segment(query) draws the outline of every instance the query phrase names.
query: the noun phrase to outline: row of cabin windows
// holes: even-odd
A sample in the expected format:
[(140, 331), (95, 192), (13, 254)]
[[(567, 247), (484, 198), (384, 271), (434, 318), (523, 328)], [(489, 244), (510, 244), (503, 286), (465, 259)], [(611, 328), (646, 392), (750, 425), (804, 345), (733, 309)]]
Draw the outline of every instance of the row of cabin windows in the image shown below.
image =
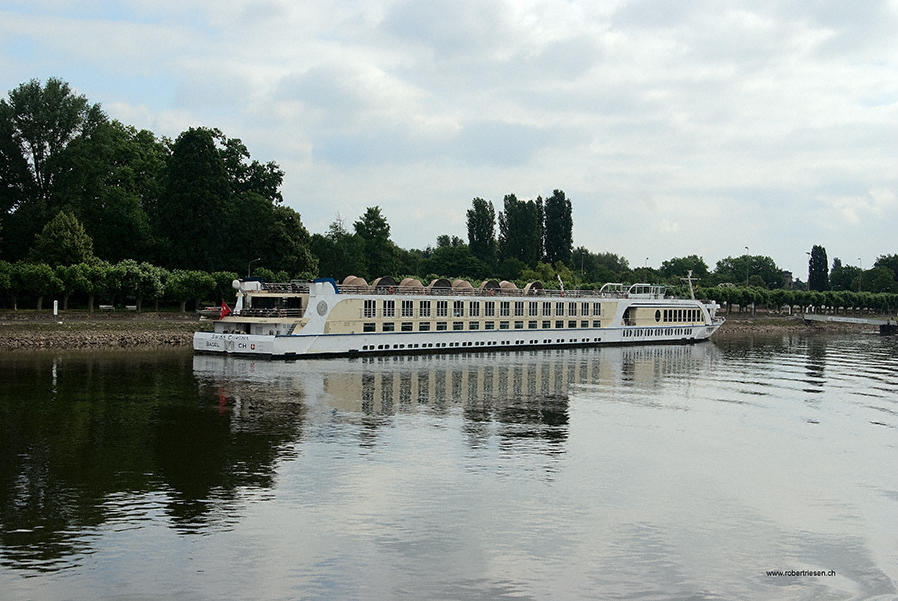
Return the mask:
[[(518, 329), (548, 329), (601, 328), (601, 320), (567, 320), (555, 320), (553, 325), (553, 320), (517, 320), (515, 321), (498, 321), (499, 330)], [(482, 325), (484, 330), (497, 330), (497, 321), (487, 321), (483, 322), (475, 321), (466, 322), (460, 321), (436, 321), (434, 330), (439, 331), (446, 331), (450, 329), (454, 331), (462, 331), (466, 329), (470, 331), (480, 330)], [(407, 332), (415, 331), (415, 322), (400, 322), (398, 331)], [(396, 332), (396, 322), (382, 322), (380, 331), (387, 332)], [(423, 332), (431, 331), (432, 322), (417, 322), (417, 331)], [(377, 324), (373, 322), (364, 322), (363, 327), (363, 332), (377, 332)]]
[(697, 309), (664, 309), (662, 313), (661, 309), (655, 311), (655, 321), (667, 323), (676, 322), (692, 322), (703, 321), (701, 310)]
[(434, 343), (394, 344), (366, 345), (362, 346), (362, 351), (387, 350), (440, 348), (453, 347), (480, 347), (503, 346), (533, 344), (573, 343), (573, 344), (594, 342), (595, 343), (601, 342), (601, 338), (596, 338), (566, 339), (562, 338), (554, 340), (550, 338), (541, 340), (536, 339), (526, 340), (482, 341), (450, 342)]
[(641, 328), (625, 330), (623, 333), (623, 338), (636, 338), (660, 336), (668, 336), (672, 335), (679, 336), (692, 336), (693, 328), (689, 328)]
[[(533, 301), (470, 301), (456, 300), (451, 302), (452, 317), (481, 317), (481, 303), (484, 317), (495, 317), (498, 303), (498, 316), (505, 317), (513, 316), (518, 317), (531, 316), (556, 317), (601, 316), (601, 302)], [(410, 318), (417, 317), (429, 319), (432, 315), (432, 308), (435, 308), (435, 317), (448, 317), (450, 306), (448, 300), (417, 300), (417, 315), (415, 315), (415, 300), (399, 300), (399, 317)], [(387, 318), (397, 317), (397, 300), (380, 300), (380, 316)], [(373, 318), (378, 316), (378, 301), (374, 299), (365, 299), (363, 307), (363, 318)], [(467, 301), (467, 314), (465, 309)]]

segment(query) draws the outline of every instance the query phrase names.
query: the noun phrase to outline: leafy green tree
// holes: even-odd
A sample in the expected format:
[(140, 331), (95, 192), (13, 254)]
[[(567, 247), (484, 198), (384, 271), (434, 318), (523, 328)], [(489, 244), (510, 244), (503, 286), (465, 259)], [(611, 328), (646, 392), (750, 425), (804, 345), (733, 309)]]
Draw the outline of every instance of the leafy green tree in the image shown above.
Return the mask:
[(172, 145), (166, 168), (167, 174), (166, 192), (160, 200), (156, 217), (156, 230), (161, 239), (166, 239), (168, 265), (179, 268), (203, 268), (210, 272), (222, 267), (234, 245), (228, 237), (230, 185), (224, 161), (216, 146), (212, 131), (204, 128), (191, 128), (179, 135)]
[(186, 313), (186, 303), (194, 299), (198, 308), (203, 299), (209, 298), (215, 291), (216, 283), (212, 276), (207, 272), (191, 270), (173, 270), (166, 284), (166, 296), (180, 303), (180, 309), (181, 313)]
[(577, 247), (572, 254), (572, 268), (579, 271), (584, 281), (601, 283), (618, 282), (626, 280), (630, 271), (628, 261), (624, 258), (612, 253), (593, 253), (584, 247)]
[(496, 214), (493, 203), (478, 197), (472, 200), (472, 208), (467, 211), (467, 228), (469, 248), (474, 256), (491, 267), (495, 262), (497, 245), (495, 233)]
[(883, 267), (891, 270), (893, 274), (893, 279), (898, 281), (898, 254), (890, 254), (888, 255), (883, 255), (878, 257), (874, 264), (874, 267)]
[(467, 245), (462, 244), (461, 246), (454, 246), (450, 245), (440, 246), (434, 250), (431, 256), (421, 261), (418, 271), (418, 275), (425, 276), (432, 274), (451, 279), (458, 278), (484, 279), (490, 277), (491, 273), (489, 266), (475, 256)]
[(367, 266), (366, 273), (367, 278), (374, 278), (386, 275), (396, 274), (397, 263), (395, 246), (390, 239), (390, 227), (378, 206), (368, 208), (360, 220), (354, 223), (355, 232), (363, 241)]
[(49, 78), (44, 86), (36, 78), (9, 92), (8, 99), (0, 100), (0, 172), (3, 182), (0, 186), (0, 216), (4, 221), (3, 256), (22, 258), (34, 237), (51, 217), (63, 208), (58, 192), (60, 176), (73, 167), (67, 148), (79, 136), (90, 135), (92, 128), (102, 120), (103, 113), (98, 105), (90, 105), (84, 96), (74, 94), (68, 84), (57, 78)]
[(858, 267), (849, 265), (843, 265), (839, 258), (834, 258), (829, 275), (830, 288), (837, 291), (844, 290), (851, 290), (857, 287), (856, 281), (862, 270)]
[(338, 218), (330, 225), (326, 235), (314, 234), (311, 240), (311, 248), (314, 255), (319, 259), (319, 275), (327, 277), (333, 277), (339, 281), (349, 275), (361, 275), (367, 273), (364, 245), (364, 240), (356, 234), (347, 232), (343, 225), (342, 220)]
[(82, 136), (73, 141), (69, 149), (73, 165), (72, 169), (64, 174), (62, 194), (68, 205), (73, 207), (94, 242), (95, 253), (106, 261), (117, 262), (126, 259), (145, 259), (157, 252), (150, 225), (149, 212), (155, 211), (161, 196), (168, 150), (151, 132), (124, 125), (117, 121), (110, 121), (103, 116), (90, 136)]
[(809, 262), (808, 289), (815, 291), (825, 291), (829, 289), (829, 273), (828, 266), (829, 264), (825, 248), (818, 245), (814, 245), (811, 250)]
[(572, 230), (573, 226), (572, 213), (572, 204), (563, 191), (555, 189), (551, 197), (546, 199), (544, 205), (544, 243), (546, 260), (550, 263), (562, 262), (566, 264), (570, 263), (571, 259), (573, 244)]
[(44, 263), (36, 263), (16, 262), (10, 274), (10, 281), (13, 299), (13, 308), (17, 311), (16, 300), (17, 295), (29, 295), (37, 298), (36, 307), (37, 311), (41, 311), (44, 297), (61, 291), (63, 287), (62, 283), (58, 278), (53, 268)]
[(29, 257), (32, 262), (39, 263), (43, 262), (53, 267), (60, 265), (72, 265), (80, 263), (89, 263), (96, 260), (93, 251), (93, 242), (78, 219), (71, 212), (61, 211), (49, 222), (45, 225), (41, 233), (37, 236)]
[(782, 287), (783, 281), (782, 271), (770, 257), (757, 255), (758, 256), (743, 255), (739, 257), (728, 257), (717, 262), (714, 273), (715, 279), (721, 283), (745, 284), (752, 275), (759, 275), (765, 286), (774, 287)]
[(90, 278), (91, 275), (89, 263), (79, 263), (72, 265), (58, 265), (55, 269), (56, 276), (62, 284), (63, 303), (62, 310), (67, 311), (70, 296), (74, 293), (88, 293), (91, 289), (93, 284)]
[(504, 210), (498, 215), (499, 227), (499, 244), (500, 254), (503, 260), (514, 259), (521, 262), (526, 266), (534, 268), (543, 255), (541, 211), (534, 200), (526, 201), (518, 200), (514, 194), (509, 194), (504, 197)]
[(888, 293), (898, 291), (898, 283), (894, 279), (894, 273), (889, 267), (875, 267), (862, 273), (862, 281), (863, 289), (872, 292)]
[(694, 277), (702, 279), (707, 278), (709, 274), (708, 267), (703, 258), (696, 255), (690, 255), (686, 257), (676, 257), (662, 262), (659, 272), (660, 276), (678, 283), (680, 278), (685, 277), (691, 270)]

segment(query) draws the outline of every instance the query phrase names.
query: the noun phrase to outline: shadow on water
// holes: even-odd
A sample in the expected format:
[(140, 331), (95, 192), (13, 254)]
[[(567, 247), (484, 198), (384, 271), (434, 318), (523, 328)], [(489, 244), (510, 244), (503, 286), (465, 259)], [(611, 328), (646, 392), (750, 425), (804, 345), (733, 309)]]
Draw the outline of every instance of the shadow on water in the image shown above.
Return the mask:
[(4, 565), (41, 571), (68, 567), (65, 558), (90, 552), (96, 530), (130, 512), (129, 503), (142, 503), (148, 511), (158, 510), (177, 530), (196, 533), (220, 520), (219, 506), (233, 507), (242, 489), (273, 486), (276, 460), (284, 453), (284, 443), (301, 437), (302, 404), (280, 409), (276, 414), (246, 412), (236, 427), (232, 410), (216, 390), (195, 381), (191, 353), (130, 351), (126, 353), (20, 354), (4, 356), (0, 361), (5, 383), (0, 396), (0, 560)]

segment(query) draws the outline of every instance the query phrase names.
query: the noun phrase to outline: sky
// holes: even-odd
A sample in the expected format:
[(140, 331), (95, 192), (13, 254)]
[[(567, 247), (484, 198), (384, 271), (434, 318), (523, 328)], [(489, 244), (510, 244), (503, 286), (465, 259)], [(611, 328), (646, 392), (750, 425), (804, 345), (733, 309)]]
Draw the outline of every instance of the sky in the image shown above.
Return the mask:
[(134, 1), (0, 0), (0, 94), (32, 79), (61, 78), (120, 122), (172, 138), (190, 127), (214, 127), (246, 144), (254, 160), (277, 162), (285, 173), (282, 195), (312, 233), (323, 233), (339, 217), (348, 228), (371, 206), (379, 206), (391, 226), (392, 239), (403, 248), (426, 248), (442, 233), (467, 238), (466, 213), (475, 197), (488, 199), (501, 211), (506, 193), (525, 200), (563, 190), (573, 203), (574, 245), (621, 255), (634, 267), (659, 267), (665, 259), (697, 254), (713, 269), (718, 260), (748, 254), (771, 256), (779, 266), (805, 281), (810, 247), (825, 246), (829, 258), (870, 269), (877, 256), (898, 253), (898, 1), (768, 1), (366, 0), (299, 1), (295, 0), (172, 0)]

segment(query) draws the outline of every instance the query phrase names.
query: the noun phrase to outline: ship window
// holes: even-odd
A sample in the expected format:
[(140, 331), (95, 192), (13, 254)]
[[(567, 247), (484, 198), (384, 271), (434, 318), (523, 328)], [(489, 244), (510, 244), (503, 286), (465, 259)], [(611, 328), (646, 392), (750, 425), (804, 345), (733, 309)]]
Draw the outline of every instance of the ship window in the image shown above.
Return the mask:
[(376, 330), (376, 326), (374, 322), (365, 322), (363, 325), (363, 331), (366, 332), (375, 332)]
[(505, 330), (509, 329), (509, 322), (507, 321), (500, 321), (499, 324), (499, 329), (501, 330)]
[(584, 316), (589, 316), (589, 306), (590, 306), (588, 302), (583, 302), (581, 305), (581, 315)]
[(577, 327), (577, 323), (576, 320), (569, 320), (568, 323), (568, 328), (575, 328)]
[(484, 323), (484, 329), (487, 330), (494, 330), (495, 328), (495, 322), (491, 321), (488, 321)]
[(464, 306), (464, 301), (457, 300), (453, 302), (453, 317), (464, 317), (464, 311), (463, 304)]
[(660, 310), (656, 310), (655, 315), (655, 320), (656, 322), (660, 322), (661, 318), (661, 314)]
[(489, 317), (495, 316), (495, 302), (491, 301), (487, 301), (489, 302), (485, 302), (485, 307), (484, 316)]
[(524, 314), (524, 302), (522, 301), (516, 301), (515, 304), (514, 312), (515, 316), (523, 316)]
[(564, 314), (564, 307), (565, 303), (563, 302), (556, 302), (555, 315), (558, 316), (563, 316)]
[(479, 330), (479, 322), (473, 321), (474, 322), (469, 322), (469, 330)]
[(596, 302), (594, 303), (593, 304), (593, 315), (596, 316), (601, 316), (601, 303), (597, 302)]
[(480, 313), (480, 301), (471, 301), (469, 304), (469, 315), (472, 317), (479, 317)]
[(430, 331), (431, 327), (431, 326), (430, 322), (420, 322), (418, 325), (418, 330), (421, 331)]
[(395, 330), (395, 324), (392, 322), (384, 322), (382, 325), (382, 331), (386, 332), (390, 332)]
[(402, 317), (414, 317), (413, 301), (409, 300), (402, 300), (401, 303), (401, 307)]
[(539, 326), (537, 326), (538, 322), (535, 320), (532, 320), (528, 321), (528, 329), (535, 329)]
[(424, 318), (429, 318), (431, 314), (431, 301), (419, 301), (419, 317)]
[(447, 330), (447, 322), (436, 322), (436, 330), (439, 331), (443, 331)]
[(514, 324), (514, 328), (517, 329), (523, 329), (524, 327), (524, 322), (522, 321), (515, 321)]
[(503, 301), (501, 302), (500, 303), (500, 316), (509, 316), (510, 312), (510, 303), (507, 301)]
[(376, 316), (375, 300), (364, 300), (364, 304), (363, 317), (368, 318), (372, 318)]
[(401, 327), (401, 331), (408, 332), (413, 331), (413, 323), (411, 322), (402, 322)]
[(601, 321), (599, 320), (593, 320), (593, 328), (601, 328)]
[(543, 302), (542, 305), (542, 316), (547, 317), (551, 316), (551, 302)]
[(446, 317), (448, 313), (448, 306), (447, 301), (436, 301), (436, 317)]
[(459, 331), (464, 329), (464, 322), (459, 321), (455, 321), (454, 323), (453, 321), (453, 330), (455, 331)]
[(575, 303), (569, 303), (568, 306), (568, 315), (571, 316), (576, 316), (577, 314), (577, 304)]
[(586, 320), (582, 320), (580, 323), (580, 327), (583, 328), (588, 328), (589, 326), (589, 322)]
[(539, 315), (539, 303), (535, 302), (530, 302), (529, 305), (529, 313), (528, 311), (529, 316), (535, 316)]
[(391, 318), (395, 316), (395, 300), (384, 300), (383, 303), (383, 317), (387, 318)]
[(564, 322), (561, 320), (557, 320), (555, 323), (555, 328), (558, 329), (563, 329), (564, 327)]

